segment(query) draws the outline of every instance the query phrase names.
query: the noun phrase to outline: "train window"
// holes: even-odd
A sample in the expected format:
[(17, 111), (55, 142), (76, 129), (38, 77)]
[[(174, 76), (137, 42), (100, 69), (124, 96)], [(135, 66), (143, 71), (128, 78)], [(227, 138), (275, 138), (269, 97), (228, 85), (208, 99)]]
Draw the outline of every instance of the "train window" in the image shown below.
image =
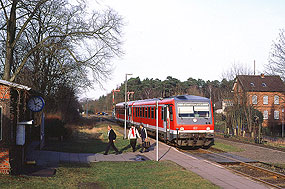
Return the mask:
[(178, 116), (182, 118), (186, 118), (201, 117), (209, 117), (210, 107), (208, 103), (179, 103), (177, 104), (178, 110)]
[(136, 108), (136, 117), (138, 117), (138, 108)]
[(143, 112), (145, 112), (145, 108), (143, 106), (142, 111), (142, 117), (145, 117), (145, 113)]
[(170, 121), (173, 121), (173, 111), (172, 106), (169, 106), (170, 117)]
[(152, 108), (148, 107), (148, 118), (150, 118), (150, 109)]
[(151, 118), (154, 119), (154, 107), (151, 107)]
[(142, 107), (140, 107), (140, 117), (142, 117)]
[(145, 118), (149, 117), (148, 116), (148, 107), (145, 107)]

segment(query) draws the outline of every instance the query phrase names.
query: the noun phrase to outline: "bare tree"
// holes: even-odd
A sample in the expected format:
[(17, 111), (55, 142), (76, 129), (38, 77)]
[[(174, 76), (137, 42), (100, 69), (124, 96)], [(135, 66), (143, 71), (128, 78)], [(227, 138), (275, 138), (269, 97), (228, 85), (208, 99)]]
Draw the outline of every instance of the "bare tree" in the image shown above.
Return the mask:
[(247, 67), (246, 65), (241, 64), (233, 63), (230, 68), (222, 73), (222, 79), (225, 79), (229, 81), (232, 80), (234, 80), (237, 75), (252, 75), (253, 73), (252, 69)]
[(267, 65), (265, 65), (265, 73), (271, 75), (279, 75), (284, 81), (285, 79), (285, 30), (283, 29), (281, 29), (279, 35), (279, 39), (278, 37), (277, 41), (273, 42), (269, 58), (269, 61)]
[[(121, 43), (120, 38), (122, 23), (122, 19), (117, 13), (110, 9), (100, 12), (94, 12), (90, 14), (86, 11), (84, 0), (77, 5), (72, 5), (66, 0), (33, 0), (29, 1), (13, 0), (0, 0), (1, 5), (0, 12), (0, 31), (1, 51), (6, 53), (1, 58), (3, 75), (3, 79), (13, 81), (18, 77), (25, 67), (27, 72), (34, 73), (38, 73), (38, 75), (65, 75), (65, 80), (71, 79), (76, 84), (81, 79), (86, 80), (86, 74), (89, 72), (93, 74), (93, 80), (98, 81), (107, 77), (110, 71), (110, 67), (109, 60), (114, 56), (121, 54)], [(51, 78), (46, 76), (46, 81)], [(58, 80), (62, 80), (61, 76)]]

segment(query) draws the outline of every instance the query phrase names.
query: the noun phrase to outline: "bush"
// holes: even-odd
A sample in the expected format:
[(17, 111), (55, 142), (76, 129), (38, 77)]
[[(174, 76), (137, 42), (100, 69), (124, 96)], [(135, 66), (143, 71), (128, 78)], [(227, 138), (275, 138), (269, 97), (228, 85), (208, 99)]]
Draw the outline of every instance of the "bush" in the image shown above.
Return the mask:
[(61, 136), (66, 137), (66, 136), (68, 133), (67, 129), (63, 126), (65, 125), (64, 122), (57, 118), (47, 118), (45, 121), (45, 135), (48, 137), (59, 137)]

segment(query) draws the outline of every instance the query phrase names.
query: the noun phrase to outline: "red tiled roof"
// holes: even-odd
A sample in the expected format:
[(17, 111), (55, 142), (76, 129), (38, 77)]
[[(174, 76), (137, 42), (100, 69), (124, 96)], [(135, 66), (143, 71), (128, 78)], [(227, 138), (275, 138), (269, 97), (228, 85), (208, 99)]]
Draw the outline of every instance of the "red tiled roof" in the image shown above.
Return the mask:
[(248, 75), (237, 75), (236, 79), (239, 81), (242, 87), (245, 91), (265, 92), (285, 92), (285, 85), (281, 79), (280, 76), (276, 76)]

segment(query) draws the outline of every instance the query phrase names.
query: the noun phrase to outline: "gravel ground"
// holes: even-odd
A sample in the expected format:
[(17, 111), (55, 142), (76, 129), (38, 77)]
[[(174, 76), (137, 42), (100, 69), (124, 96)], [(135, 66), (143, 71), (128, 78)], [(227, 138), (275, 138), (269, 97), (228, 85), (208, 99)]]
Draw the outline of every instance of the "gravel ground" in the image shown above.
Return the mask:
[(267, 163), (280, 163), (285, 164), (285, 152), (280, 151), (262, 147), (257, 146), (253, 145), (240, 143), (232, 141), (224, 140), (219, 138), (215, 138), (216, 141), (227, 144), (231, 145), (244, 149), (244, 151), (240, 152), (230, 152), (233, 154), (245, 157), (251, 159), (256, 160)]

